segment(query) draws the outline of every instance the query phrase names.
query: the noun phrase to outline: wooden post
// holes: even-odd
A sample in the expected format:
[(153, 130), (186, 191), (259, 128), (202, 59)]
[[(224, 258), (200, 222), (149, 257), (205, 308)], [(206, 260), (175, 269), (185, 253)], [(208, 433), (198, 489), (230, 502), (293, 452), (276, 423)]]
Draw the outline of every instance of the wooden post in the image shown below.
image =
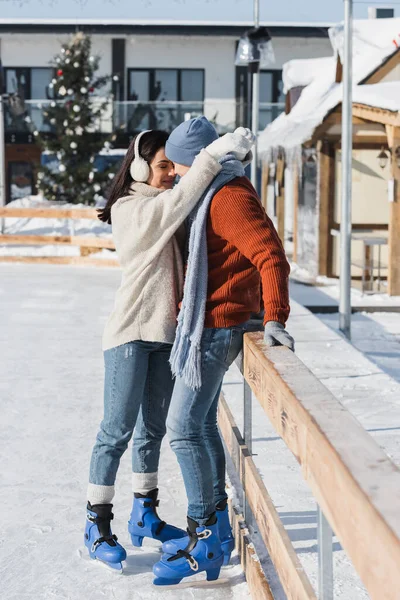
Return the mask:
[(300, 178), (299, 167), (297, 164), (294, 166), (293, 181), (293, 253), (292, 258), (294, 262), (297, 262), (297, 254), (298, 232), (298, 211), (300, 188)]
[(319, 175), (318, 179), (320, 204), (319, 205), (319, 250), (318, 275), (330, 276), (332, 272), (332, 237), (330, 231), (332, 227), (334, 203), (335, 170), (334, 149), (327, 141), (319, 141), (317, 145), (317, 159), (319, 162)]
[(262, 172), (261, 195), (261, 203), (267, 213), (267, 201), (268, 193), (269, 171), (269, 164), (263, 161), (262, 166)]
[(386, 130), (388, 138), (388, 143), (391, 150), (391, 162), (392, 176), (395, 182), (395, 188), (394, 201), (390, 203), (389, 226), (389, 236), (388, 281), (388, 295), (400, 295), (400, 168), (397, 164), (396, 159), (396, 149), (400, 147), (400, 128), (389, 125), (387, 125)]
[(285, 214), (285, 209), (284, 204), (285, 200), (284, 195), (284, 179), (285, 161), (283, 157), (278, 159), (277, 165), (276, 180), (278, 184), (279, 194), (276, 199), (276, 203), (277, 225), (278, 234), (283, 244), (284, 244), (284, 236)]

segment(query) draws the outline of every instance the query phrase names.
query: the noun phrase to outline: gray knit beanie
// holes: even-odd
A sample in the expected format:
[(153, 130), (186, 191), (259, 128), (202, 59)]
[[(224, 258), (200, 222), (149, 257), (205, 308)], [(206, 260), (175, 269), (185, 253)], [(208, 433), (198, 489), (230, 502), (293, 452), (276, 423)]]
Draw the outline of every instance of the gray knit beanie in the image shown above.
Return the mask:
[(202, 116), (185, 121), (173, 130), (166, 143), (165, 149), (165, 153), (168, 159), (175, 163), (187, 166), (191, 166), (195, 158), (203, 148), (207, 147), (211, 143), (219, 137), (216, 130), (206, 117)]

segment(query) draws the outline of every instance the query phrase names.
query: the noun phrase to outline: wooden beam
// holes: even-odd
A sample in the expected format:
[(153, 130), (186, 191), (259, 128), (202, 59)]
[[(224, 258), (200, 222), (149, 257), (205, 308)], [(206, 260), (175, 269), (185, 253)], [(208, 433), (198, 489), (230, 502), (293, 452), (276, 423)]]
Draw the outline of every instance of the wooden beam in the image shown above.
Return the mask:
[(364, 80), (359, 83), (364, 84), (375, 84), (381, 82), (400, 62), (400, 52), (398, 49), (381, 65), (371, 74)]
[(391, 163), (392, 177), (395, 183), (395, 187), (394, 202), (390, 202), (389, 225), (389, 238), (388, 243), (389, 247), (388, 268), (388, 295), (400, 295), (400, 169), (397, 164), (396, 155), (396, 149), (400, 147), (400, 127), (395, 127), (387, 126), (388, 143), (391, 150)]
[(317, 158), (319, 162), (318, 179), (320, 204), (319, 205), (319, 259), (318, 274), (328, 276), (332, 271), (333, 249), (333, 242), (331, 232), (333, 217), (335, 193), (335, 156), (333, 147), (327, 142), (319, 142), (317, 149)]
[(87, 219), (98, 219), (97, 210), (93, 208), (79, 209), (65, 209), (37, 207), (38, 208), (16, 208), (5, 206), (0, 208), (0, 217), (21, 218), (52, 218)]
[(267, 211), (267, 199), (268, 193), (269, 171), (269, 164), (263, 161), (262, 166), (262, 171), (261, 194), (261, 201), (263, 208), (264, 206), (265, 211)]
[(293, 261), (297, 262), (298, 231), (298, 209), (299, 203), (300, 185), (301, 185), (299, 169), (297, 163), (294, 168), (293, 185)]
[(0, 263), (23, 263), (52, 264), (75, 265), (91, 266), (110, 267), (120, 267), (118, 260), (114, 259), (106, 259), (77, 256), (9, 256), (0, 256)]
[(259, 560), (250, 539), (249, 532), (243, 516), (233, 509), (230, 502), (230, 509), (233, 533), (235, 538), (236, 546), (240, 560), (247, 582), (252, 600), (274, 600), (273, 596), (260, 564)]
[(277, 227), (278, 234), (283, 244), (284, 244), (284, 236), (285, 206), (284, 177), (285, 163), (284, 158), (279, 158), (277, 162), (277, 166), (276, 179), (278, 183), (279, 195), (276, 199), (276, 205)]
[[(388, 231), (388, 225), (383, 223), (352, 223), (352, 232), (362, 231), (375, 230), (384, 231)], [(340, 223), (333, 221), (330, 229), (340, 230)]]
[(353, 106), (353, 115), (372, 122), (387, 125), (400, 126), (400, 116), (399, 112), (395, 112), (379, 108), (372, 107), (360, 104), (354, 103)]
[(108, 238), (81, 236), (61, 236), (39, 235), (20, 235), (4, 234), (0, 236), (0, 244), (7, 245), (67, 245), (98, 248), (115, 249), (115, 247), (112, 239)]
[(244, 347), (244, 375), (278, 433), (301, 465), (304, 479), (310, 486), (315, 497), (355, 567), (368, 591), (372, 600), (398, 600), (400, 585), (400, 471), (362, 426), (301, 362), (294, 353), (285, 348), (266, 348), (263, 342), (263, 333), (245, 334)]
[(340, 83), (342, 82), (343, 72), (343, 66), (339, 55), (338, 53), (336, 67), (335, 81), (336, 83)]
[(223, 395), (220, 398), (218, 420), (220, 429), (229, 453), (246, 491), (246, 497), (257, 523), (259, 532), (263, 539), (282, 585), (289, 600), (317, 600), (313, 589), (293, 547), (287, 532), (269, 495), (236, 425), (233, 416)]

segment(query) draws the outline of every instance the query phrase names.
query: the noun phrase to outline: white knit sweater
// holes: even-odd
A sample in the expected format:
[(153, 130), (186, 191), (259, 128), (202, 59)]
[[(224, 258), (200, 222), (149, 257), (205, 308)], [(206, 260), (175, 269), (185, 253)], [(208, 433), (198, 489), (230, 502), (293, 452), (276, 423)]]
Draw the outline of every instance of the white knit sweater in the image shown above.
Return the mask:
[(195, 206), (209, 185), (221, 169), (221, 165), (204, 150), (196, 158), (191, 169), (172, 190), (163, 191), (143, 183), (133, 183), (129, 195), (118, 200), (113, 206), (111, 212), (113, 237), (122, 270), (122, 281), (116, 295), (114, 308), (106, 325), (103, 338), (103, 351), (136, 340), (169, 343), (173, 343), (175, 335), (177, 312), (183, 289), (183, 261), (176, 235), (178, 229)]

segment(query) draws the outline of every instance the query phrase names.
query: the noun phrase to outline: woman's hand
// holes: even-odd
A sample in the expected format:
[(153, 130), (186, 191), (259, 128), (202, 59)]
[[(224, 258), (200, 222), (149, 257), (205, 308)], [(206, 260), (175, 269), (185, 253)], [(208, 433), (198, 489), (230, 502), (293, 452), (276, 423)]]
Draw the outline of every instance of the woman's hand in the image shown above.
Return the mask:
[(224, 156), (231, 153), (235, 155), (238, 160), (242, 161), (250, 151), (255, 142), (256, 138), (249, 128), (238, 127), (234, 133), (228, 133), (211, 143), (205, 150), (216, 160), (219, 161)]

